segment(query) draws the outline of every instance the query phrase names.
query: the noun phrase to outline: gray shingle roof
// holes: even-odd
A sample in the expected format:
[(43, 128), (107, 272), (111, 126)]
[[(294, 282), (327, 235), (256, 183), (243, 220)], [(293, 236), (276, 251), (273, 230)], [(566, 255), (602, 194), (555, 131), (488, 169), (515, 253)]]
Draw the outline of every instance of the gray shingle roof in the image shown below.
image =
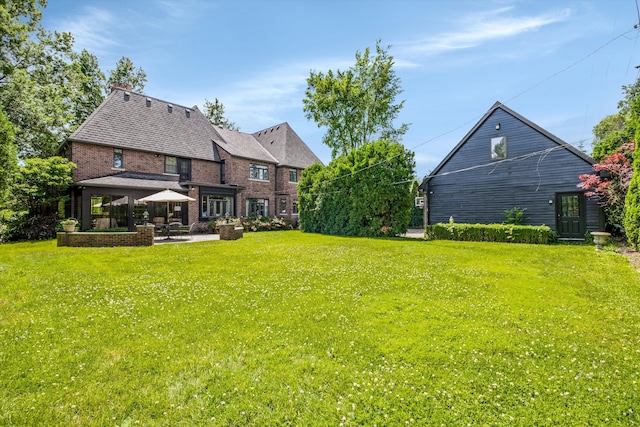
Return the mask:
[(190, 108), (178, 105), (120, 88), (116, 88), (73, 134), (67, 140), (156, 153), (187, 158), (215, 161), (220, 160), (213, 143), (233, 156), (288, 166), (303, 168), (320, 161), (315, 155), (286, 122), (263, 131), (252, 134), (235, 131), (212, 125), (197, 107)]
[(70, 135), (69, 140), (144, 151), (195, 159), (216, 160), (212, 146), (212, 139), (216, 136), (213, 128), (201, 112), (196, 108), (189, 108), (118, 88), (114, 90), (77, 130)]
[(273, 156), (278, 159), (281, 166), (288, 166), (298, 168), (304, 168), (312, 164), (317, 162), (321, 163), (320, 159), (315, 155), (286, 122), (280, 124), (255, 133), (252, 135), (260, 144), (265, 149)]
[(258, 160), (270, 163), (278, 163), (278, 159), (273, 156), (258, 143), (252, 135), (227, 129), (217, 126), (212, 126), (216, 135), (213, 139), (216, 144), (222, 149), (226, 151), (233, 156)]
[(117, 176), (106, 176), (104, 177), (96, 178), (80, 181), (76, 183), (81, 186), (94, 187), (105, 187), (129, 189), (139, 189), (160, 190), (169, 189), (177, 191), (183, 191), (187, 190), (176, 181), (153, 180), (149, 179), (132, 178)]

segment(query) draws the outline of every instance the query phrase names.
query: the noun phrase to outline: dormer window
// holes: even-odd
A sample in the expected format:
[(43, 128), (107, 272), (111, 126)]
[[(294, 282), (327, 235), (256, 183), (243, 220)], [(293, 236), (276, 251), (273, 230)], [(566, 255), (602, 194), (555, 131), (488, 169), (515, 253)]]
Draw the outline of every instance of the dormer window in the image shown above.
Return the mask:
[(501, 136), (492, 138), (491, 139), (491, 161), (503, 160), (507, 158), (507, 136)]

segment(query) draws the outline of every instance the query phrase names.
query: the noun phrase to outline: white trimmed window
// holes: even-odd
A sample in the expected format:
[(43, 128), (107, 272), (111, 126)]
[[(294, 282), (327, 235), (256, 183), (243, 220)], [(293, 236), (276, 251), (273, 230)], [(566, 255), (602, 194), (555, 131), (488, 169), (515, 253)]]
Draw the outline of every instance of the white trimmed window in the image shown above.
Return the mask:
[(289, 172), (289, 182), (298, 182), (298, 174), (296, 169), (290, 169)]
[(491, 138), (491, 161), (503, 160), (507, 158), (507, 138), (508, 137), (504, 136), (497, 137)]

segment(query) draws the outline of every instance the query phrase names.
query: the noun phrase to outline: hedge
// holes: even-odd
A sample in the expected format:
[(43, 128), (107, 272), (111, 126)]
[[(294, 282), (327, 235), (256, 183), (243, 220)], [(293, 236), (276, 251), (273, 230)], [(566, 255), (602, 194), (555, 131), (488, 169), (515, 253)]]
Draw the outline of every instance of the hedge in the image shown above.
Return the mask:
[(468, 241), (520, 243), (543, 244), (548, 244), (555, 241), (555, 233), (547, 226), (535, 226), (500, 224), (448, 224), (438, 223), (438, 224), (427, 226), (425, 230), (425, 239), (430, 240), (445, 240)]

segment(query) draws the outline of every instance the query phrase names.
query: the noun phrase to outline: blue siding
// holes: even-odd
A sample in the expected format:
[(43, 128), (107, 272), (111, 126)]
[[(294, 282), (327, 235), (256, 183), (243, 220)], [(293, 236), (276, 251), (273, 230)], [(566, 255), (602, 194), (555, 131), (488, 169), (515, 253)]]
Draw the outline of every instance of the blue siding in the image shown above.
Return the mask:
[[(504, 211), (513, 207), (526, 208), (524, 224), (547, 225), (556, 230), (555, 194), (563, 192), (578, 192), (579, 174), (594, 172), (591, 164), (571, 151), (561, 147), (547, 136), (525, 122), (498, 107), (477, 128), (448, 160), (428, 182), (427, 191), (430, 223), (447, 222), (451, 216), (457, 223), (500, 223), (504, 221)], [(507, 161), (490, 162), (490, 138), (507, 135)], [(586, 224), (588, 230), (598, 230), (600, 221), (599, 208), (594, 201), (587, 200)], [(530, 156), (528, 154), (553, 148), (553, 150)], [(501, 129), (495, 130), (498, 123)]]

